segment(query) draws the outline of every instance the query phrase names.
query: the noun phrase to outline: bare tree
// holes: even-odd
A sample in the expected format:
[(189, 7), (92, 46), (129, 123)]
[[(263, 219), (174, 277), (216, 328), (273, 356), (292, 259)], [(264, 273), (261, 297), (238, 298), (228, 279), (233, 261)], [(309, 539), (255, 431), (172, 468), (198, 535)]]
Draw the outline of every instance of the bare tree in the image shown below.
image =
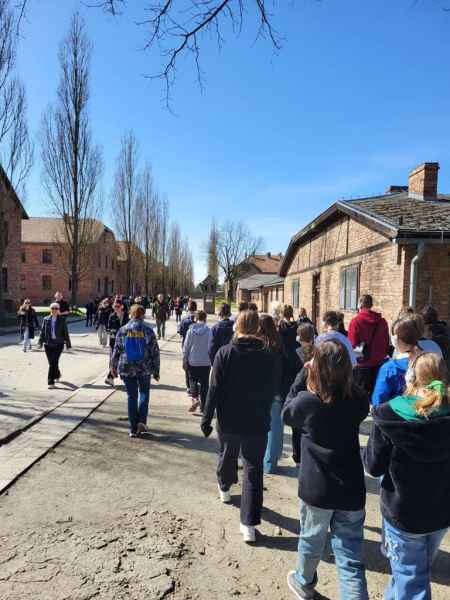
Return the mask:
[(61, 45), (59, 53), (59, 61), (61, 73), (56, 104), (50, 107), (43, 116), (41, 130), (41, 155), (43, 170), (43, 180), (52, 210), (63, 219), (64, 236), (63, 245), (67, 253), (68, 269), (71, 286), (71, 304), (76, 306), (80, 278), (85, 267), (93, 237), (95, 224), (94, 219), (100, 211), (100, 198), (98, 189), (103, 170), (102, 154), (99, 146), (94, 145), (87, 110), (89, 98), (89, 73), (92, 48), (85, 32), (85, 25), (79, 15), (75, 14), (72, 18), (68, 33)]
[(211, 226), (210, 233), (207, 246), (207, 274), (214, 278), (217, 285), (219, 278), (218, 244), (219, 240), (219, 232), (218, 228), (214, 219), (212, 220)]
[(239, 275), (240, 266), (261, 249), (263, 245), (263, 239), (260, 237), (254, 237), (246, 225), (241, 222), (235, 222), (227, 221), (221, 228), (217, 246), (218, 248), (218, 259), (219, 265), (223, 272), (228, 289), (228, 300), (232, 301), (234, 297), (236, 282)]
[[(33, 160), (33, 146), (30, 139), (26, 118), (26, 112), (27, 106), (24, 86), (15, 75), (17, 46), (18, 41), (15, 15), (10, 0), (0, 0), (0, 164), (12, 185), (13, 190), (8, 186), (3, 186), (0, 195), (0, 266), (5, 259), (8, 242), (8, 220), (6, 206), (13, 201), (9, 197), (15, 191), (22, 200), (25, 192), (25, 182), (31, 168)], [(3, 298), (4, 289), (3, 281), (0, 279), (0, 313), (4, 311)]]
[(120, 151), (117, 158), (116, 171), (112, 196), (112, 212), (117, 234), (125, 244), (126, 264), (126, 281), (127, 293), (134, 293), (135, 278), (137, 269), (136, 260), (136, 250), (138, 246), (141, 227), (142, 209), (142, 192), (138, 164), (138, 144), (134, 131), (129, 131), (122, 138)]
[(151, 287), (157, 272), (158, 242), (154, 243), (159, 229), (159, 197), (156, 192), (150, 162), (144, 166), (140, 180), (140, 202), (142, 213), (140, 232), (141, 242), (144, 255), (144, 289), (147, 296), (152, 292)]

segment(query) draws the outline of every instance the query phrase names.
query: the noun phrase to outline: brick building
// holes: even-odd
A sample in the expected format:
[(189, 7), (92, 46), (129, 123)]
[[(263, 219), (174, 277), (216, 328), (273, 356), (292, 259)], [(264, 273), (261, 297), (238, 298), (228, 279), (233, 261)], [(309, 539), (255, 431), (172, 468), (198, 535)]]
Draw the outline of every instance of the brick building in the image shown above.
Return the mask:
[(291, 240), (280, 270), (280, 276), (285, 277), (285, 301), (291, 303), (296, 310), (304, 306), (317, 324), (323, 311), (340, 308), (349, 321), (355, 314), (358, 296), (362, 293), (369, 293), (373, 295), (377, 310), (381, 310), (386, 318), (392, 322), (403, 305), (412, 305), (419, 309), (432, 302), (444, 319), (450, 318), (450, 196), (437, 193), (439, 163), (424, 163), (410, 173), (408, 186), (391, 186), (384, 195), (335, 203), (295, 235)]
[(4, 246), (3, 259), (1, 262), (0, 277), (0, 284), (2, 291), (2, 300), (7, 311), (15, 311), (20, 298), (21, 237), (21, 225), (23, 219), (28, 219), (28, 216), (8, 178), (2, 167), (0, 165), (0, 225), (3, 229), (3, 234), (1, 237), (1, 242)]
[[(66, 299), (70, 299), (71, 285), (64, 234), (64, 224), (61, 218), (31, 218), (22, 222), (21, 274), (20, 279), (20, 296), (30, 298), (34, 304), (48, 304), (57, 290), (61, 291)], [(78, 292), (78, 303), (83, 306), (90, 298), (109, 295), (118, 291), (118, 257), (119, 251), (113, 231), (99, 221), (95, 219), (92, 223), (92, 241), (83, 259)]]
[(236, 295), (237, 302), (241, 302), (245, 301), (254, 303), (258, 306), (258, 310), (262, 312), (269, 312), (273, 301), (284, 302), (284, 286), (283, 279), (273, 274), (261, 273), (263, 274), (257, 274), (238, 280)]
[[(275, 276), (278, 273), (283, 257), (281, 253), (273, 255), (269, 251), (268, 253), (251, 256), (244, 262), (239, 265), (239, 274), (235, 282), (235, 287), (233, 295), (239, 303), (239, 301), (247, 300), (247, 297), (240, 299), (238, 296), (239, 280), (246, 279), (254, 275), (259, 275), (263, 274)], [(226, 281), (224, 287), (225, 293), (225, 297), (228, 297), (229, 285)]]
[(144, 272), (145, 270), (145, 256), (141, 249), (133, 243), (131, 243), (131, 275), (130, 279), (131, 283), (131, 289), (128, 289), (128, 281), (127, 272), (128, 268), (127, 255), (127, 243), (124, 241), (117, 241), (118, 251), (118, 280), (121, 293), (130, 294), (135, 297), (144, 294), (145, 280)]

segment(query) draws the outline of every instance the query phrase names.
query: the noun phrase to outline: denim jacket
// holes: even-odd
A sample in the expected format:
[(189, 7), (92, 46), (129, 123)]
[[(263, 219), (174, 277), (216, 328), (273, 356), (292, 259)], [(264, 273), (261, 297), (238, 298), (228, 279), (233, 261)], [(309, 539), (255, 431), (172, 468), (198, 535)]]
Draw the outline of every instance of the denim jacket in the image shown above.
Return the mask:
[[(158, 343), (152, 328), (142, 320), (138, 319), (133, 319), (126, 325), (120, 328), (117, 334), (111, 361), (111, 366), (114, 371), (117, 371), (121, 378), (154, 375), (152, 376), (159, 377), (160, 365), (160, 353)], [(129, 330), (143, 332), (145, 343), (145, 347), (144, 360), (137, 362), (129, 362), (125, 348), (125, 339)]]

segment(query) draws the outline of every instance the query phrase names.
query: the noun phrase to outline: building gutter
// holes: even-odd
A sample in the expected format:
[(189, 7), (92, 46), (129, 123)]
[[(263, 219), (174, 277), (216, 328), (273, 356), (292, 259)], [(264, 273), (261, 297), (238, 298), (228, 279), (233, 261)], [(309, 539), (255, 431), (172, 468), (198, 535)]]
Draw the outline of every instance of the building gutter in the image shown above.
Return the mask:
[(416, 307), (417, 283), (418, 263), (422, 258), (424, 254), (425, 246), (425, 242), (422, 241), (418, 243), (417, 250), (417, 254), (413, 258), (411, 262), (410, 277), (409, 303), (409, 304), (414, 310)]

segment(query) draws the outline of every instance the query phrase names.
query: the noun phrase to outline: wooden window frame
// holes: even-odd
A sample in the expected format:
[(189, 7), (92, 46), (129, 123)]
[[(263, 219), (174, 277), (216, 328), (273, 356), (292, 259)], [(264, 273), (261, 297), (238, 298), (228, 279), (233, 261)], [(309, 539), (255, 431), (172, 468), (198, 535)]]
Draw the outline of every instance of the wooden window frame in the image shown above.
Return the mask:
[[(346, 311), (352, 312), (356, 312), (358, 307), (358, 301), (360, 293), (360, 282), (361, 262), (357, 262), (359, 263), (354, 263), (341, 267), (339, 271), (339, 305), (341, 310)], [(356, 270), (356, 289), (355, 300), (354, 307), (350, 301), (350, 305), (347, 304), (347, 282), (346, 273), (351, 270)], [(345, 277), (344, 289), (342, 289), (342, 282), (343, 274)]]

